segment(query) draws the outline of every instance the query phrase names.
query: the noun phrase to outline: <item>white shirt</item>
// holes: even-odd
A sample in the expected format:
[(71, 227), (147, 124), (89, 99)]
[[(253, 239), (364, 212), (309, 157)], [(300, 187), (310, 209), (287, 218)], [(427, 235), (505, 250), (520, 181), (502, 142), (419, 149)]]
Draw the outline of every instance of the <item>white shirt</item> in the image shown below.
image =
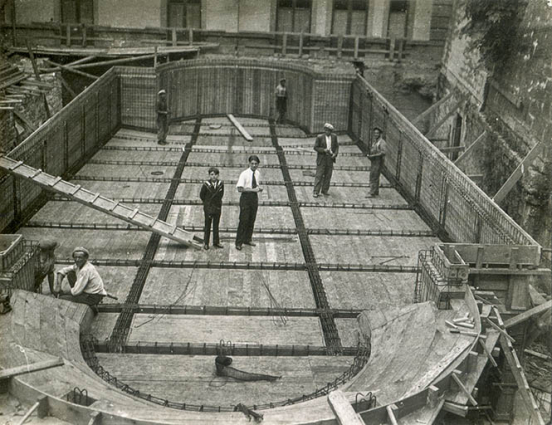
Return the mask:
[[(248, 168), (241, 173), (237, 182), (236, 187), (241, 187), (245, 188), (252, 189), (252, 183), (253, 171), (249, 168)], [(261, 178), (260, 173), (257, 169), (255, 172), (255, 177), (257, 185), (258, 187), (260, 184)]]
[(106, 295), (107, 294), (104, 288), (103, 281), (96, 269), (92, 264), (87, 261), (80, 270), (75, 263), (56, 272), (65, 276), (71, 272), (76, 272), (76, 281), (73, 288), (71, 288), (71, 295), (78, 295), (82, 293)]
[(325, 135), (327, 148), (331, 153), (331, 135)]

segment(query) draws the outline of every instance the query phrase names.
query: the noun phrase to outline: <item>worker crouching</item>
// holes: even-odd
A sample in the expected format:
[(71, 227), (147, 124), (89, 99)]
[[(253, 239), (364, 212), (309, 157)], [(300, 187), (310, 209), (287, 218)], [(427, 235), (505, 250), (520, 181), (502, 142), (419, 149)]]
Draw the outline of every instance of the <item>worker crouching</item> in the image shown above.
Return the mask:
[[(72, 256), (75, 264), (64, 268), (56, 272), (56, 292), (61, 292), (60, 298), (66, 300), (91, 306), (98, 305), (107, 294), (105, 290), (103, 281), (95, 267), (88, 262), (89, 252), (86, 248), (78, 247), (73, 250)], [(70, 290), (64, 293), (62, 289), (62, 281), (66, 277), (70, 287)]]

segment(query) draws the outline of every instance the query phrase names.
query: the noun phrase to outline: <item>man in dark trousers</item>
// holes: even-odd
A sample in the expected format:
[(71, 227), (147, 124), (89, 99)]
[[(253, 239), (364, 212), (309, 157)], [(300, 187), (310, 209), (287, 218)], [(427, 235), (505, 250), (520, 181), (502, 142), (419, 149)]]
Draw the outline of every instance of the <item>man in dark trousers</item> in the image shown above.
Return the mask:
[(249, 168), (243, 171), (240, 175), (237, 184), (237, 190), (241, 193), (240, 200), (240, 209), (239, 222), (235, 244), (237, 250), (241, 250), (244, 244), (252, 246), (257, 246), (252, 241), (252, 236), (258, 208), (258, 193), (264, 191), (260, 185), (261, 177), (259, 171), (257, 171), (260, 161), (257, 155), (252, 155), (248, 158)]
[(380, 176), (384, 165), (387, 148), (386, 143), (382, 136), (383, 131), (378, 127), (374, 127), (373, 131), (374, 137), (370, 151), (370, 153), (366, 156), (371, 160), (370, 175), (370, 193), (365, 197), (370, 198), (375, 197), (379, 195)]
[(222, 199), (224, 195), (224, 184), (219, 179), (219, 172), (218, 168), (212, 167), (208, 169), (209, 179), (203, 183), (200, 192), (200, 198), (203, 203), (205, 221), (204, 228), (204, 249), (208, 251), (209, 247), (211, 224), (213, 228), (213, 246), (216, 248), (224, 248), (220, 243), (219, 234), (219, 227), (222, 205)]
[(160, 90), (158, 93), (158, 100), (156, 106), (157, 119), (158, 137), (158, 144), (163, 145), (167, 144), (166, 139), (168, 131), (168, 116), (169, 114), (165, 90)]
[(287, 94), (286, 79), (282, 78), (279, 83), (275, 90), (277, 114), (276, 123), (284, 123), (286, 118), (287, 108)]
[(317, 153), (316, 163), (317, 167), (316, 171), (313, 196), (317, 198), (322, 190), (323, 196), (329, 196), (329, 191), (330, 183), (333, 171), (333, 166), (336, 160), (339, 148), (337, 137), (333, 132), (334, 128), (331, 124), (327, 123), (324, 126), (324, 133), (317, 136), (316, 139), (314, 149)]

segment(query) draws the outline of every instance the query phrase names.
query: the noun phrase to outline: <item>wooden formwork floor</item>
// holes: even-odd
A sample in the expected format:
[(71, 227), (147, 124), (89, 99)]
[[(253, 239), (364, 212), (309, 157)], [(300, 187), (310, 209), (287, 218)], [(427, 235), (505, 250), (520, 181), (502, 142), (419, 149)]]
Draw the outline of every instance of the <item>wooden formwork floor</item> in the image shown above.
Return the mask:
[[(203, 216), (198, 193), (209, 166), (217, 164), (227, 185), (221, 222), (223, 249), (206, 251), (189, 249), (161, 237), (141, 291), (139, 305), (243, 308), (243, 314), (219, 315), (142, 313), (133, 316), (128, 335), (128, 343), (216, 343), (222, 340), (240, 343), (272, 345), (322, 346), (326, 343), (300, 240), (280, 164), (267, 121), (237, 118), (254, 137), (253, 143), (245, 142), (226, 118), (208, 118), (201, 121), (200, 130), (187, 160), (166, 221), (184, 227), (202, 237)], [(301, 213), (327, 299), (327, 309), (359, 310), (410, 304), (413, 300), (417, 254), (439, 241), (394, 188), (383, 178), (380, 198), (366, 199), (369, 162), (345, 134), (339, 136), (344, 155), (338, 158), (329, 196), (315, 199), (312, 195), (316, 157), (312, 148), (315, 139), (290, 126), (277, 126), (275, 132), (286, 158)], [(307, 394), (333, 380), (350, 366), (353, 360), (351, 356), (261, 356), (236, 356), (233, 365), (242, 370), (283, 376), (278, 382), (243, 382), (215, 377), (214, 356), (98, 353), (99, 361), (110, 373), (144, 393), (180, 402), (216, 405), (275, 402)], [(159, 213), (185, 144), (191, 142), (195, 121), (174, 125), (166, 146), (157, 146), (155, 135), (122, 128), (73, 178), (78, 184), (153, 215)], [(29, 239), (53, 238), (59, 242), (57, 252), (60, 267), (69, 263), (73, 247), (83, 245), (88, 248), (110, 292), (124, 304), (132, 287), (151, 234), (74, 202), (55, 198), (46, 204), (20, 232)], [(263, 181), (269, 183), (261, 195), (254, 239), (258, 246), (236, 251), (233, 243), (238, 222), (239, 208), (235, 182), (253, 151), (260, 157)], [(120, 312), (103, 310), (96, 316), (92, 331), (99, 341), (109, 340)], [(343, 347), (355, 347), (358, 341), (357, 319), (340, 317), (334, 320)], [(248, 316), (246, 308), (304, 309), (310, 313), (304, 317)], [(247, 267), (258, 262), (269, 266), (262, 270)], [(354, 172), (345, 167), (362, 167)], [(105, 304), (115, 304), (114, 300), (106, 299)], [(210, 262), (209, 267), (196, 265)]]

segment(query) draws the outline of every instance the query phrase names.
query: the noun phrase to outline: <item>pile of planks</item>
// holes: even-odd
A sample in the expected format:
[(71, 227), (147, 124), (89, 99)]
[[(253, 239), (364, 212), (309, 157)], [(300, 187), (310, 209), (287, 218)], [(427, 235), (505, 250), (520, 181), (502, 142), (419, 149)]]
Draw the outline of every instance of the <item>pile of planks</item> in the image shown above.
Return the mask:
[(27, 76), (24, 72), (20, 71), (17, 67), (7, 62), (3, 61), (0, 65), (0, 89), (4, 89), (25, 79)]

